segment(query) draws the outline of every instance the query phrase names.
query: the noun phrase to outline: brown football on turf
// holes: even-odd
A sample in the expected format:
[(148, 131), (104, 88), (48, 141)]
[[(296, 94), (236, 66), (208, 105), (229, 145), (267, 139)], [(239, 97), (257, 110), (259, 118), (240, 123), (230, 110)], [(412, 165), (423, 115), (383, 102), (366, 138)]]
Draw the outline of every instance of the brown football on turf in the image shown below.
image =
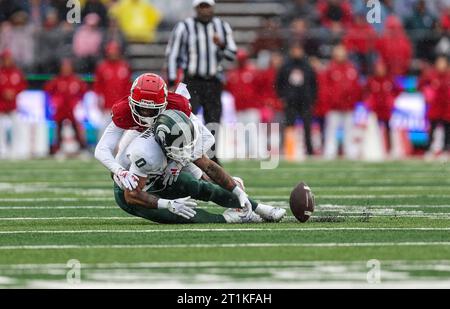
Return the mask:
[(295, 217), (301, 222), (303, 223), (307, 222), (314, 212), (315, 204), (314, 196), (309, 186), (303, 182), (302, 182), (294, 188), (290, 196), (290, 208)]

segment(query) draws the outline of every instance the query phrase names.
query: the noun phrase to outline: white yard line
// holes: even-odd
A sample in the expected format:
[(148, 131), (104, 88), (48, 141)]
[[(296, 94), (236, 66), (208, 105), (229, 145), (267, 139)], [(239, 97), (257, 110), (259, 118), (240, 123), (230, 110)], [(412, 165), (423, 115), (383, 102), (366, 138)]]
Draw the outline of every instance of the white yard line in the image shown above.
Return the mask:
[[(361, 266), (366, 267), (367, 261), (296, 261), (274, 260), (268, 261), (184, 261), (162, 262), (148, 262), (126, 263), (117, 262), (109, 263), (81, 263), (83, 268), (108, 269), (148, 268), (207, 268), (236, 267), (305, 267), (312, 266), (316, 267), (325, 266)], [(405, 265), (409, 267), (418, 267), (421, 269), (438, 269), (436, 265), (450, 267), (450, 260), (432, 260), (420, 261), (398, 260), (383, 260), (382, 265), (398, 267)], [(63, 269), (67, 270), (67, 264), (52, 264), (12, 264), (0, 265), (0, 270), (42, 270)]]
[[(357, 205), (338, 205), (324, 204), (322, 205), (318, 205), (316, 209), (319, 210), (340, 209), (364, 208), (367, 210), (376, 209), (409, 208), (413, 208), (426, 209), (433, 208), (437, 209), (442, 208), (450, 208), (450, 205), (411, 205), (407, 204), (403, 205), (367, 205), (363, 206)], [(81, 209), (117, 209), (118, 207), (114, 205), (112, 206), (98, 206), (94, 205), (84, 206), (26, 206), (22, 205), (14, 206), (0, 206), (0, 210), (43, 210), (66, 209), (74, 209), (72, 210)], [(197, 208), (217, 208), (218, 206), (211, 205), (213, 206), (199, 207)], [(284, 208), (288, 208), (288, 202), (283, 203)], [(277, 201), (272, 201), (277, 206), (281, 202)], [(269, 205), (271, 201), (268, 200)]]
[(185, 244), (163, 245), (32, 245), (0, 246), (0, 250), (56, 250), (79, 249), (168, 249), (191, 248), (254, 248), (287, 247), (322, 247), (326, 248), (339, 247), (362, 247), (405, 246), (450, 246), (450, 242), (372, 242), (374, 243), (369, 242), (365, 243), (313, 243), (309, 244), (303, 243), (252, 243), (230, 244)]
[(49, 230), (28, 230), (6, 231), (0, 231), (0, 234), (6, 235), (11, 234), (15, 235), (20, 234), (81, 234), (104, 233), (165, 233), (188, 232), (226, 232), (284, 232), (301, 232), (336, 231), (450, 231), (450, 228), (415, 227), (411, 228), (407, 227), (401, 228), (374, 228), (352, 227), (348, 227), (332, 228), (324, 227), (322, 228), (215, 228), (192, 228), (188, 229), (184, 228), (174, 229), (159, 229), (125, 230)]
[(68, 210), (87, 209), (119, 209), (118, 206), (0, 206), (0, 211), (3, 210)]
[[(425, 195), (421, 194), (394, 194), (388, 195), (390, 194), (376, 195), (328, 195), (317, 195), (316, 198), (327, 199), (351, 199), (356, 200), (361, 199), (365, 200), (366, 199), (378, 199), (411, 198), (450, 198), (450, 194), (429, 194)], [(254, 195), (250, 194), (250, 197), (257, 199), (288, 199), (288, 194), (284, 195)]]
[(49, 202), (53, 201), (60, 202), (69, 202), (90, 201), (115, 201), (111, 190), (111, 197), (83, 197), (85, 196), (67, 198), (61, 197), (39, 198), (0, 198), (0, 202)]
[(0, 222), (3, 221), (42, 221), (61, 220), (137, 220), (142, 218), (134, 217), (102, 217), (98, 216), (100, 217), (16, 217), (0, 218)]

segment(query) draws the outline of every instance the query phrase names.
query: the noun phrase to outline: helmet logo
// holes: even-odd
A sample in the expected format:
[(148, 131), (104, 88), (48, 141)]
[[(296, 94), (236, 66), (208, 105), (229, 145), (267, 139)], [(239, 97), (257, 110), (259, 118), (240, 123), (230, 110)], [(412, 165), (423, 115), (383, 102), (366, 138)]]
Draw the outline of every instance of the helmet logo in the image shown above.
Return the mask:
[(162, 123), (159, 127), (158, 125), (158, 129), (156, 133), (159, 140), (161, 144), (161, 145), (166, 146), (166, 134), (170, 134), (171, 132), (170, 128), (163, 124)]

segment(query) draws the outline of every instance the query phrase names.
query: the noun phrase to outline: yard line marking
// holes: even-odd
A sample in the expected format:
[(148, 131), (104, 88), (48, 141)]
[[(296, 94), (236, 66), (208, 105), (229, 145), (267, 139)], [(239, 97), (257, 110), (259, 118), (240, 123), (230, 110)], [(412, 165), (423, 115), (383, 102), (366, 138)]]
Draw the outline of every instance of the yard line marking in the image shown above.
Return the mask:
[(190, 248), (244, 248), (248, 247), (252, 248), (281, 247), (358, 247), (363, 247), (402, 246), (450, 246), (450, 242), (372, 242), (374, 243), (369, 242), (365, 243), (295, 243), (252, 243), (230, 244), (185, 244), (163, 245), (27, 245), (5, 246), (0, 246), (0, 250), (56, 250), (79, 249), (167, 249)]
[(317, 231), (450, 231), (450, 228), (439, 228), (423, 227), (407, 228), (409, 227), (401, 228), (364, 228), (352, 227), (330, 228), (325, 227), (323, 228), (219, 228), (215, 229), (209, 228), (196, 228), (188, 229), (184, 228), (176, 229), (159, 229), (125, 230), (50, 230), (29, 230), (7, 231), (0, 231), (0, 234), (73, 234), (96, 233), (161, 233), (184, 232), (256, 232), (260, 231), (267, 232), (274, 232), (278, 231), (282, 232), (289, 231), (305, 232), (310, 231), (316, 232)]
[(70, 209), (121, 209), (117, 207), (119, 206), (0, 206), (0, 211), (3, 210), (51, 210)]
[(56, 220), (138, 220), (143, 218), (135, 217), (119, 217), (115, 216), (117, 217), (16, 217), (18, 218), (12, 217), (4, 218), (0, 217), (0, 221), (24, 221), (22, 220), (32, 221), (37, 220), (35, 221)]
[[(94, 196), (65, 197), (37, 198), (0, 198), (0, 202), (32, 202), (61, 201), (68, 202), (91, 201), (114, 201), (114, 198), (111, 192), (111, 197), (101, 196), (94, 197)], [(425, 197), (430, 198), (450, 198), (450, 194), (437, 194), (417, 195), (396, 195), (391, 195), (321, 195), (317, 197), (320, 198), (351, 199), (370, 199), (381, 198), (385, 199), (390, 198), (421, 198)], [(284, 195), (255, 195), (255, 194), (251, 197), (262, 199), (288, 199), (288, 194)]]
[[(385, 194), (381, 195), (319, 195), (315, 197), (318, 199), (356, 199), (354, 200), (361, 199), (379, 199), (402, 198), (425, 198), (423, 197), (430, 198), (450, 198), (450, 195), (446, 194), (425, 194), (427, 195), (421, 194), (422, 195), (416, 194), (407, 195), (405, 194), (394, 194), (390, 195)], [(256, 199), (288, 199), (288, 194), (284, 195), (264, 195), (250, 194), (250, 196)]]
[(114, 201), (114, 198), (111, 191), (111, 197), (83, 197), (85, 196), (66, 198), (62, 197), (44, 198), (0, 198), (0, 202), (37, 202), (58, 201), (69, 202), (90, 201)]
[[(146, 268), (211, 268), (234, 267), (299, 267), (312, 266), (316, 267), (327, 266), (361, 266), (366, 267), (366, 261), (296, 261), (274, 260), (268, 261), (182, 261), (160, 262), (147, 262), (125, 263), (118, 262), (108, 263), (82, 263), (83, 269), (113, 269)], [(436, 265), (448, 267), (450, 265), (448, 260), (426, 260), (426, 266), (423, 261), (393, 260), (383, 260), (383, 265), (393, 267), (405, 266), (411, 268), (420, 267), (420, 269), (436, 269)], [(0, 265), (0, 270), (36, 270), (67, 269), (67, 264), (45, 263), (47, 264), (14, 264)]]
[[(313, 219), (336, 218), (361, 218), (365, 217), (372, 218), (383, 218), (387, 217), (408, 218), (450, 219), (450, 213), (435, 213), (413, 214), (386, 213), (384, 214), (351, 212), (338, 212), (341, 214), (319, 214), (313, 217)], [(120, 220), (124, 219), (129, 220), (139, 220), (137, 219), (146, 220), (143, 218), (132, 216), (133, 217), (125, 216), (122, 217), (114, 216), (60, 216), (58, 217), (0, 217), (0, 221), (21, 221), (25, 220), (30, 221), (73, 220)], [(285, 219), (289, 219), (293, 221), (297, 221), (294, 216), (286, 216)], [(214, 207), (198, 207), (195, 209), (211, 209)], [(113, 209), (115, 208), (107, 207), (107, 209)], [(343, 216), (343, 213), (348, 214)]]
[[(373, 208), (383, 208), (387, 209), (394, 208), (419, 208), (423, 209), (438, 208), (450, 208), (450, 205), (430, 205), (426, 206), (422, 205), (366, 205), (363, 206), (359, 205), (339, 205), (324, 204), (320, 205), (317, 205), (317, 210), (339, 209), (350, 208), (365, 208), (366, 210), (370, 210)], [(118, 209), (118, 206), (98, 206), (94, 205), (84, 206), (25, 206), (21, 205), (17, 206), (0, 206), (0, 210), (42, 210), (65, 209)], [(213, 205), (211, 206), (199, 207), (202, 208), (217, 208), (218, 206)], [(278, 201), (271, 201), (276, 204), (277, 207), (280, 202)], [(286, 209), (288, 206), (288, 202), (283, 203)]]

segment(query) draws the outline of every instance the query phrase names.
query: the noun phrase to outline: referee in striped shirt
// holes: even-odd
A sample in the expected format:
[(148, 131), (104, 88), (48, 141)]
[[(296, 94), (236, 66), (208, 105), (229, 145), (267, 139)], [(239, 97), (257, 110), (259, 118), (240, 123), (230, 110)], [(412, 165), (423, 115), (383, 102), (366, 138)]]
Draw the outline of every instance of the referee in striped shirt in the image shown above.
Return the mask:
[[(192, 17), (178, 23), (173, 32), (166, 51), (169, 87), (173, 90), (179, 77), (179, 71), (183, 72), (184, 80), (187, 85), (192, 98), (191, 103), (195, 114), (202, 105), (205, 122), (219, 124), (222, 112), (221, 97), (223, 86), (220, 76), (222, 72), (221, 63), (224, 59), (231, 61), (235, 59), (237, 48), (232, 34), (232, 30), (229, 24), (214, 16), (215, 0), (193, 0), (193, 6), (196, 12), (196, 17)], [(216, 130), (215, 136), (219, 135)], [(211, 158), (216, 161), (216, 158)]]

